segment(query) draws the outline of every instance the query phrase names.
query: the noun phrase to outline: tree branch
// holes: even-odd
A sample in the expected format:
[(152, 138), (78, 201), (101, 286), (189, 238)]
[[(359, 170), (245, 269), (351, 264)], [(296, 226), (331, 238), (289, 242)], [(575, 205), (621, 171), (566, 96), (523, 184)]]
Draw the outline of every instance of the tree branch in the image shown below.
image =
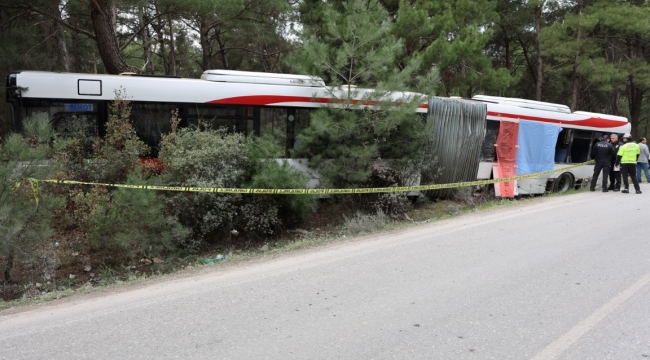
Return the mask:
[(133, 33), (129, 38), (124, 44), (120, 46), (120, 51), (124, 50), (140, 33), (141, 31), (151, 24), (155, 20), (167, 14), (167, 12), (163, 12), (158, 14), (149, 20), (147, 21), (135, 31)]
[(72, 25), (55, 16), (44, 11), (34, 7), (30, 5), (12, 5), (0, 4), (0, 8), (15, 9), (22, 10), (38, 14), (46, 17), (50, 19), (55, 21), (71, 30), (84, 35), (94, 40), (96, 40), (95, 34)]

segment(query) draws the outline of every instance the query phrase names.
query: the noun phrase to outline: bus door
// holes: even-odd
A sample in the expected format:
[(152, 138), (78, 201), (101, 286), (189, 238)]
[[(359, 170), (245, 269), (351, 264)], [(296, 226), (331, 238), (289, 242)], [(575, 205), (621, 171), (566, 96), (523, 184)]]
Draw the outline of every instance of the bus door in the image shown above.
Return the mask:
[(591, 150), (593, 143), (594, 131), (576, 130), (574, 129), (569, 153), (570, 155), (568, 162), (573, 163), (582, 163), (588, 161), (590, 156)]

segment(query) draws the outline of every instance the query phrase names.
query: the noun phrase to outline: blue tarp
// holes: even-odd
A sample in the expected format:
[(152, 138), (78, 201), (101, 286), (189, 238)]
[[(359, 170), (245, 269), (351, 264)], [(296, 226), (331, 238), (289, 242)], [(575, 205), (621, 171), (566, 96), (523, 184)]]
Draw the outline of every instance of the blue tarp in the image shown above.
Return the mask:
[(521, 175), (538, 172), (552, 170), (554, 166), (555, 148), (561, 128), (557, 125), (528, 121), (519, 121), (517, 161), (517, 175)]

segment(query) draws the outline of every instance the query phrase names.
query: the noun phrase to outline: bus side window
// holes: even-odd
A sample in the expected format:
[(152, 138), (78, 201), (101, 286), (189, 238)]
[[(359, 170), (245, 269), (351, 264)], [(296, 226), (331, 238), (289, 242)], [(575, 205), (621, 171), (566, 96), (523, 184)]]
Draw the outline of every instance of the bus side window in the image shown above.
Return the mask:
[(53, 115), (50, 122), (57, 133), (67, 137), (74, 137), (82, 134), (86, 136), (95, 137), (99, 137), (98, 128), (97, 114), (89, 113), (79, 113), (81, 114), (60, 112)]
[(290, 157), (292, 152), (298, 149), (301, 143), (299, 136), (301, 132), (309, 126), (310, 122), (311, 110), (295, 108), (296, 109), (289, 109), (287, 121), (288, 121), (287, 128), (287, 133), (286, 156)]
[(131, 119), (139, 138), (155, 151), (159, 145), (163, 134), (168, 134), (171, 130), (171, 113), (179, 106), (175, 104), (155, 103), (133, 103), (131, 110)]
[(308, 127), (310, 123), (311, 110), (299, 108), (276, 108), (264, 107), (260, 109), (260, 136), (270, 136), (275, 139), (277, 144), (281, 146), (285, 151), (285, 156), (290, 157), (292, 152), (300, 144), (298, 137), (302, 131)]
[(485, 162), (496, 162), (497, 158), (495, 145), (497, 140), (499, 130), (500, 122), (492, 120), (486, 120), (486, 133), (481, 148), (480, 161)]
[(199, 106), (191, 106), (187, 108), (187, 122), (188, 126), (199, 126), (203, 128), (219, 129), (224, 127), (229, 133), (233, 131), (247, 135), (252, 135), (255, 131), (255, 125), (256, 109), (251, 106), (210, 106), (203, 105)]
[(568, 129), (562, 129), (558, 137), (555, 150), (555, 163), (566, 163), (569, 152), (569, 147), (571, 140), (571, 136), (572, 130)]

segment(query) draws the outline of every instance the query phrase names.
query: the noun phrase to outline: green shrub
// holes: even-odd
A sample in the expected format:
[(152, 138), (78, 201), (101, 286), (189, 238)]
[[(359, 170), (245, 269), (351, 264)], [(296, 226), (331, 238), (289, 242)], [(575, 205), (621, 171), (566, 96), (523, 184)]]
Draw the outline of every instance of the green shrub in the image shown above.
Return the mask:
[(61, 142), (61, 149), (57, 152), (56, 157), (65, 167), (65, 172), (61, 177), (72, 178), (76, 180), (115, 183), (123, 183), (127, 177), (140, 163), (140, 159), (148, 154), (150, 150), (146, 144), (138, 138), (130, 118), (131, 103), (127, 100), (125, 90), (118, 90), (115, 95), (115, 99), (110, 106), (109, 116), (106, 126), (106, 137), (98, 138), (84, 128), (76, 125), (74, 121), (67, 123), (65, 136), (60, 136)]
[[(237, 187), (243, 183), (246, 170), (251, 165), (246, 150), (246, 138), (240, 134), (227, 134), (225, 130), (181, 129), (164, 137), (161, 143), (160, 158), (165, 169), (162, 177), (165, 183), (174, 186), (213, 187)], [(166, 200), (169, 207), (184, 225), (192, 230), (192, 235), (184, 245), (192, 249), (198, 248), (219, 230), (226, 235), (234, 228), (234, 217), (238, 216), (237, 202), (241, 202), (241, 195), (235, 194), (187, 193), (174, 192), (166, 195)]]
[[(110, 198), (103, 196), (92, 197), (97, 201), (91, 206), (92, 212), (86, 221), (88, 225), (88, 235), (93, 249), (114, 251), (123, 257), (131, 259), (150, 258), (162, 256), (166, 253), (175, 249), (177, 245), (183, 243), (189, 234), (188, 230), (182, 227), (175, 216), (166, 214), (166, 209), (162, 197), (153, 191), (149, 191), (118, 188), (110, 194)], [(132, 185), (147, 184), (146, 174), (140, 169), (135, 169), (128, 177), (126, 183)]]
[[(49, 239), (55, 233), (51, 226), (52, 214), (63, 205), (62, 199), (52, 194), (47, 186), (40, 186), (38, 194), (38, 205), (35, 200), (35, 195), (30, 183), (26, 178), (49, 178), (51, 173), (55, 169), (55, 165), (47, 162), (47, 156), (53, 151), (50, 145), (53, 135), (46, 116), (40, 116), (25, 121), (24, 135), (12, 134), (0, 144), (0, 212), (0, 255), (5, 258), (4, 274), (5, 282), (12, 282), (11, 272), (16, 256), (20, 256), (25, 260), (29, 259), (33, 254), (34, 249), (41, 243)], [(18, 183), (22, 185), (17, 188)]]
[[(283, 161), (279, 164), (275, 161), (271, 159), (266, 159), (261, 162), (260, 166), (256, 167), (251, 180), (246, 186), (250, 188), (277, 189), (297, 189), (306, 187), (308, 180), (304, 175), (296, 172), (293, 168)], [(312, 195), (251, 195), (257, 197), (256, 202), (264, 202), (278, 209), (278, 216), (280, 223), (286, 227), (295, 225), (316, 208), (316, 197)]]
[[(245, 186), (249, 188), (276, 189), (295, 189), (306, 188), (309, 179), (305, 175), (298, 172), (285, 161), (280, 159), (283, 155), (284, 150), (273, 137), (267, 137), (249, 138), (248, 151), (252, 164), (250, 171), (250, 180)], [(273, 204), (278, 210), (278, 216), (282, 225), (286, 227), (295, 225), (316, 208), (317, 197), (309, 195), (256, 195), (258, 201), (265, 201)]]
[[(306, 188), (307, 179), (285, 164), (277, 164), (273, 158), (279, 152), (269, 139), (258, 139), (246, 138), (243, 134), (229, 133), (224, 129), (177, 129), (162, 139), (160, 154), (164, 169), (161, 179), (164, 183), (175, 186), (183, 186), (229, 188)], [(306, 196), (254, 195), (199, 193), (170, 193), (165, 195), (168, 206), (185, 226), (192, 229), (192, 235), (184, 244), (187, 248), (196, 249), (211, 241), (230, 241), (233, 233), (256, 237), (263, 235), (276, 234), (282, 227), (295, 223), (313, 208), (314, 199)]]
[(131, 104), (126, 98), (124, 91), (116, 91), (116, 99), (111, 103), (109, 117), (106, 127), (106, 137), (96, 140), (93, 145), (95, 172), (94, 177), (96, 181), (120, 183), (126, 180), (127, 175), (131, 173), (138, 165), (141, 158), (148, 154), (149, 150), (148, 146), (141, 140), (137, 136), (134, 128), (131, 122), (130, 116)]

